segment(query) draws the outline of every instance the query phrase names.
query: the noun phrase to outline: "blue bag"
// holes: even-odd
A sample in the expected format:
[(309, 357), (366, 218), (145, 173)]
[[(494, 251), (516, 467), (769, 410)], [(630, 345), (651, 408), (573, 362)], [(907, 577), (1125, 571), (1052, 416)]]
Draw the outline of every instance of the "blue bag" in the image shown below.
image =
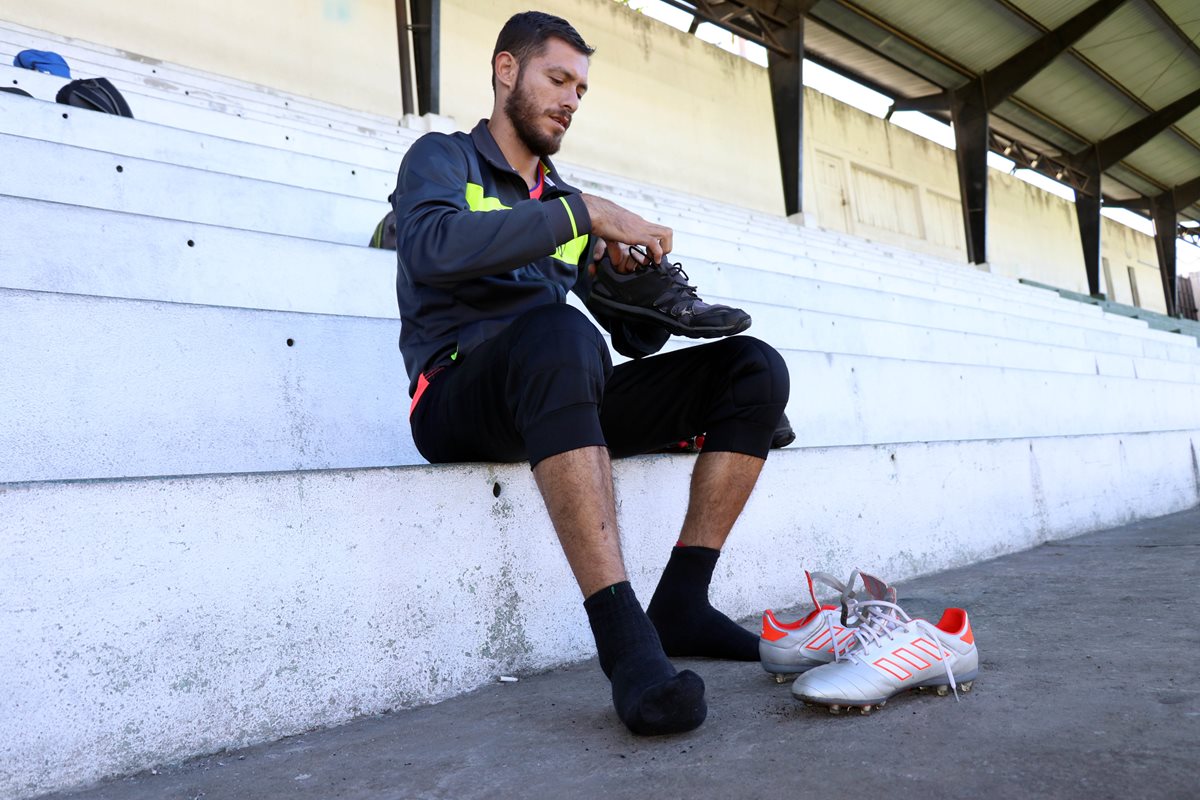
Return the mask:
[(17, 54), (13, 62), (14, 66), (46, 73), (65, 78), (71, 78), (69, 67), (66, 62), (59, 54), (47, 51), (25, 50)]

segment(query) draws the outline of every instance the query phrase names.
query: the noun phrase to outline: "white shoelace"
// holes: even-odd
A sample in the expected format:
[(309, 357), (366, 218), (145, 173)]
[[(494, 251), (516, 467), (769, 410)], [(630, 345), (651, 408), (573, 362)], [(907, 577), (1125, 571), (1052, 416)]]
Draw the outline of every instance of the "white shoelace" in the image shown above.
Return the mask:
[(845, 657), (853, 663), (867, 663), (866, 652), (870, 649), (879, 647), (887, 640), (894, 640), (893, 633), (900, 629), (910, 631), (913, 627), (928, 636), (937, 648), (950, 685), (957, 701), (959, 698), (956, 683), (950, 663), (950, 656), (946, 654), (935, 627), (923, 619), (912, 619), (899, 605), (881, 600), (871, 600), (857, 601), (851, 600), (862, 622), (854, 631), (857, 647), (853, 645), (846, 650)]

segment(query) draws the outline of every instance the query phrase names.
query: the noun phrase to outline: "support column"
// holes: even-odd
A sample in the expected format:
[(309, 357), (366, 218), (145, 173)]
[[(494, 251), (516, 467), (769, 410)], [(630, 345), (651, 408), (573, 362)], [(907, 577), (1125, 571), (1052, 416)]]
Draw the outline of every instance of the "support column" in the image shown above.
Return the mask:
[(418, 109), (420, 115), (440, 113), (440, 0), (411, 0), (411, 7), (413, 42), (413, 48), (416, 64), (417, 93)]
[(402, 114), (407, 115), (414, 113), (412, 82), (411, 51), (411, 41), (407, 0), (395, 0), (395, 8), (402, 101)]
[(1175, 199), (1173, 193), (1169, 191), (1151, 199), (1150, 205), (1155, 228), (1155, 242), (1161, 278), (1163, 285), (1168, 315), (1173, 317), (1178, 315), (1176, 300), (1176, 252), (1177, 218)]
[(956, 155), (968, 261), (975, 264), (986, 263), (987, 174), (988, 130), (987, 108), (981, 85), (975, 83), (954, 94), (951, 109), (956, 146)]
[(803, 109), (804, 91), (802, 79), (804, 18), (800, 16), (783, 31), (776, 32), (780, 42), (791, 55), (785, 56), (768, 49), (768, 69), (783, 187), (786, 213), (788, 217), (803, 212)]
[(1101, 220), (1100, 165), (1093, 151), (1090, 158), (1083, 159), (1078, 162), (1078, 168), (1086, 177), (1084, 188), (1075, 190), (1075, 206), (1082, 247), (1089, 294), (1094, 297), (1100, 297), (1101, 229)]

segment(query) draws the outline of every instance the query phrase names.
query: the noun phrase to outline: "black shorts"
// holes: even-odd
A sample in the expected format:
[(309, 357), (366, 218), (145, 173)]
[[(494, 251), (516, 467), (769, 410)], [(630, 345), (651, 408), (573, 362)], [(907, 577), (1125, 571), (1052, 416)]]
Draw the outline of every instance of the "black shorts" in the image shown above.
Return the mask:
[(644, 453), (704, 433), (704, 451), (737, 452), (765, 458), (789, 394), (789, 375), (782, 357), (770, 346), (748, 335), (732, 337), (613, 366), (605, 339), (581, 311), (564, 303), (541, 307), (519, 317), (501, 333), (447, 367), (432, 371), (409, 416), (415, 445), (431, 463), (474, 461), (529, 461), (532, 466), (550, 456), (587, 446), (607, 446), (615, 458)]

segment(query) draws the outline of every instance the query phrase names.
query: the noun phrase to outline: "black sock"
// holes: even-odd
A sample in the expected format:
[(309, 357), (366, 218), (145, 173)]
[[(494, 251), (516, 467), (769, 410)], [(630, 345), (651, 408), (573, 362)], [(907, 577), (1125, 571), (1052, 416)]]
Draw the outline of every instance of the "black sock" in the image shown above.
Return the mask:
[(744, 661), (759, 661), (758, 637), (713, 608), (709, 603), (708, 590), (714, 568), (720, 554), (719, 550), (697, 546), (675, 546), (646, 613), (656, 628), (666, 654), (673, 657), (706, 657)]
[(602, 669), (611, 682), (613, 703), (619, 717), (634, 734), (649, 735), (684, 732), (698, 727), (705, 719), (707, 710), (703, 680), (689, 669), (678, 673), (665, 655), (657, 634), (640, 606), (629, 582), (625, 581), (600, 590), (585, 600), (584, 604), (595, 639)]

